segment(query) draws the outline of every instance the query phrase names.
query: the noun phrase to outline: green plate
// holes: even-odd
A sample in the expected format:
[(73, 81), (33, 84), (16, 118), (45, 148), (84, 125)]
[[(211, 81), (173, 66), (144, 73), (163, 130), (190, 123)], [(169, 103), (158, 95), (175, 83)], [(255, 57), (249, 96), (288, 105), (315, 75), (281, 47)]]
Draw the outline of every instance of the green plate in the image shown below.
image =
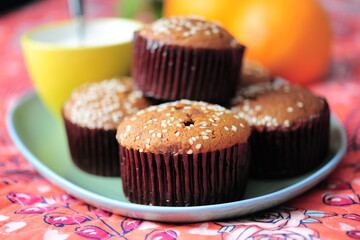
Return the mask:
[(168, 207), (150, 206), (131, 203), (124, 196), (122, 189), (121, 179), (117, 177), (101, 177), (88, 174), (79, 169), (72, 163), (68, 149), (65, 132), (62, 122), (52, 117), (42, 104), (36, 94), (31, 93), (24, 96), (14, 107), (8, 115), (8, 128), (13, 141), (30, 163), (45, 177), (71, 194), (86, 202), (121, 215), (150, 220), (170, 222), (194, 222), (228, 218), (248, 214), (280, 204), (308, 190), (326, 177), (336, 166), (345, 152), (346, 148), (346, 137), (344, 129), (336, 118), (332, 115), (331, 122), (331, 141), (330, 152), (322, 165), (313, 171), (299, 177), (277, 180), (250, 180), (244, 200), (229, 203), (190, 207)]

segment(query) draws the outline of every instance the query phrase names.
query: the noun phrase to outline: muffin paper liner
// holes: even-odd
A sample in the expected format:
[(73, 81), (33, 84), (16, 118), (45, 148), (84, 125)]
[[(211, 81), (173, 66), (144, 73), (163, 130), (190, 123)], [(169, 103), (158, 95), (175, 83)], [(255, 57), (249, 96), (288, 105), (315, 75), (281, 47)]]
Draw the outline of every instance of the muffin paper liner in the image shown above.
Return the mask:
[(143, 91), (146, 96), (167, 101), (183, 99), (198, 100), (220, 104), (227, 103), (235, 94), (239, 82), (242, 60), (245, 48), (241, 46), (229, 49), (214, 49), (198, 48), (165, 44), (142, 37), (137, 31), (134, 37), (134, 61), (132, 75), (137, 88)]
[(306, 120), (299, 120), (294, 126), (288, 127), (278, 127), (274, 128), (258, 127), (253, 127), (251, 138), (251, 146), (252, 150), (250, 170), (251, 177), (256, 178), (272, 178), (291, 177), (305, 173), (320, 165), (324, 161), (329, 149), (330, 123), (330, 112), (327, 104), (325, 101), (325, 108), (321, 113)]
[(240, 200), (243, 196), (246, 188), (248, 176), (249, 154), (249, 143), (244, 143), (222, 150), (213, 152), (194, 154), (162, 154), (146, 153), (120, 146), (121, 166), (121, 171), (124, 194), (132, 202), (141, 204), (163, 206), (191, 206), (220, 203)]
[(81, 169), (85, 172), (101, 176), (120, 176), (119, 150), (119, 146), (115, 138), (116, 130), (92, 129), (77, 125), (64, 118), (69, 148), (73, 162)]

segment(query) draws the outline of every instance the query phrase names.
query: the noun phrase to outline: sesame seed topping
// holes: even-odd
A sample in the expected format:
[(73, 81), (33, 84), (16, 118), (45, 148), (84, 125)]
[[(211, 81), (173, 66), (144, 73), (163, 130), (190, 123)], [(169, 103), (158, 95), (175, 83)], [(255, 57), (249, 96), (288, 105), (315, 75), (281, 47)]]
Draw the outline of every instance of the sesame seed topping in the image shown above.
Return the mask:
[(205, 140), (209, 139), (209, 137), (207, 136), (203, 136), (204, 141)]
[(146, 140), (146, 144), (147, 142), (149, 144), (151, 140), (149, 139), (151, 138), (147, 138)]
[(126, 128), (126, 132), (129, 132), (131, 129), (131, 125), (127, 125)]
[(239, 126), (243, 128), (246, 126), (242, 123), (240, 123)]
[(229, 128), (225, 126), (224, 128), (227, 132), (229, 129)]
[(283, 124), (284, 124), (285, 127), (289, 127), (290, 125), (290, 124), (289, 120), (285, 120)]
[(299, 108), (303, 108), (304, 107), (304, 103), (300, 101), (299, 101), (296, 103)]
[(236, 39), (232, 39), (231, 42), (231, 46), (234, 47), (238, 46), (239, 44), (237, 40)]
[(161, 133), (157, 133), (157, 137), (160, 138), (162, 138), (162, 134)]
[(169, 131), (167, 129), (163, 129), (162, 132), (165, 133)]
[(156, 133), (152, 133), (152, 135), (151, 135), (153, 138), (156, 137)]
[[(64, 105), (64, 112), (67, 117), (72, 122), (92, 129), (96, 128), (100, 128), (108, 130), (113, 129), (122, 121), (125, 116), (135, 113), (139, 110), (138, 105), (143, 96), (141, 92), (132, 89), (128, 84), (130, 80), (129, 78), (123, 78), (119, 79), (113, 78), (115, 79), (105, 80), (104, 81), (85, 84), (74, 90), (69, 99)], [(129, 121), (134, 121), (137, 117), (132, 117)]]
[(237, 131), (237, 127), (233, 125), (231, 128), (235, 133)]
[(143, 149), (141, 148), (140, 147), (139, 152), (143, 152)]
[(187, 151), (187, 154), (193, 154), (193, 151), (191, 149)]
[(185, 38), (202, 33), (207, 36), (214, 34), (218, 34), (220, 31), (219, 27), (215, 23), (205, 21), (197, 17), (188, 17), (184, 18), (174, 17), (169, 18), (163, 18), (156, 21), (150, 26), (152, 31), (156, 34), (162, 34), (169, 35), (175, 32), (179, 33)]
[(140, 136), (138, 136), (134, 139), (139, 140), (140, 138)]
[(149, 130), (148, 133), (150, 133), (150, 134), (155, 132), (153, 131), (155, 130)]
[(207, 131), (205, 132), (212, 133), (212, 130), (206, 129), (208, 130), (204, 130)]
[(193, 143), (193, 139), (189, 138), (191, 139), (188, 140), (190, 145), (193, 145), (194, 141)]
[(148, 127), (146, 125), (142, 127), (145, 129)]
[(180, 132), (176, 132), (175, 135), (175, 136), (179, 137), (177, 136), (180, 136)]
[(256, 110), (254, 111), (259, 111), (263, 108), (259, 105), (256, 105), (254, 109)]
[(244, 112), (245, 110), (246, 112), (250, 110), (250, 106), (248, 105), (244, 105), (243, 108)]
[[(322, 106), (318, 105), (314, 101), (321, 98), (313, 95), (310, 91), (294, 86), (287, 86), (282, 83), (278, 83), (267, 83), (255, 84), (249, 87), (241, 89), (238, 94), (238, 97), (232, 103), (233, 106), (231, 110), (237, 114), (238, 116), (247, 120), (250, 125), (262, 126), (271, 126), (286, 125), (285, 120), (289, 120), (290, 124), (295, 119), (306, 117), (311, 113), (317, 113)], [(306, 111), (299, 111), (309, 102), (315, 106), (310, 109)], [(269, 98), (274, 98), (274, 103), (278, 103), (277, 105), (267, 102)], [(251, 106), (247, 112), (243, 109), (245, 105)], [(257, 113), (256, 110), (258, 110), (257, 105), (262, 107), (261, 112)], [(283, 113), (277, 111), (277, 108), (282, 108)], [(270, 115), (269, 118), (265, 117), (266, 112)], [(252, 119), (255, 115), (256, 119)], [(239, 128), (239, 124), (235, 125)]]
[(146, 144), (146, 148), (150, 148), (150, 145), (148, 144)]
[(202, 135), (208, 135), (208, 133), (206, 132), (201, 132)]
[(201, 144), (197, 144), (195, 148), (198, 149), (202, 148), (201, 147)]
[(214, 33), (218, 33), (219, 32), (218, 28), (213, 28), (212, 31)]

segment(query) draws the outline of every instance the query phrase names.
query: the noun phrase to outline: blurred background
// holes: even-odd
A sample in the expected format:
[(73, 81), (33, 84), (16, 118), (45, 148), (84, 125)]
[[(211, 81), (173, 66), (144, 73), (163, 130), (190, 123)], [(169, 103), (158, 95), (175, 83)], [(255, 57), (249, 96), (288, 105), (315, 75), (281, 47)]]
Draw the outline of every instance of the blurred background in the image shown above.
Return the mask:
[[(360, 0), (305, 0), (299, 1), (277, 0), (159, 0), (83, 0), (85, 7), (86, 18), (92, 18), (104, 16), (116, 16), (137, 19), (144, 22), (151, 22), (163, 16), (180, 15), (198, 15), (210, 20), (219, 22), (233, 34), (239, 41), (247, 46), (246, 58), (259, 63), (275, 75), (279, 75), (294, 82), (305, 84), (324, 79), (330, 80), (334, 78), (339, 79), (359, 77), (360, 72), (359, 66), (360, 50)], [(70, 18), (66, 0), (14, 0), (0, 2), (0, 34), (1, 32), (0, 43), (7, 46), (17, 44), (19, 35), (26, 30), (43, 23)], [(3, 56), (11, 49), (1, 49)], [(11, 70), (2, 69), (6, 72)], [(16, 32), (11, 31), (16, 28)]]
[[(331, 81), (335, 79), (339, 80), (360, 79), (360, 0), (303, 0), (299, 1), (277, 0), (167, 0), (84, 0), (86, 18), (92, 18), (104, 16), (116, 16), (128, 18), (134, 18), (144, 22), (151, 22), (163, 16), (194, 14), (220, 23), (232, 33), (239, 41), (247, 46), (246, 59), (257, 62), (272, 73), (301, 84), (306, 84), (322, 80)], [(70, 18), (66, 0), (15, 0), (0, 2), (0, 45), (8, 47), (0, 49), (3, 65), (6, 58), (6, 67), (0, 71), (0, 80), (27, 76), (22, 61), (18, 61), (21, 54), (19, 44), (19, 37), (25, 31), (35, 26), (45, 23)]]

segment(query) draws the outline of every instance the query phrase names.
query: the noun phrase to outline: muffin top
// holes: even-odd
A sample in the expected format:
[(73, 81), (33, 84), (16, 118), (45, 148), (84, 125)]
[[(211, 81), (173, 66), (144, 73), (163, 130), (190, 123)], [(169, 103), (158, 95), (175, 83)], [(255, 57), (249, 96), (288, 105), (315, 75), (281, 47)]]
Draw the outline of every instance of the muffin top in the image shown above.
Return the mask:
[(258, 126), (275, 127), (280, 126), (289, 127), (296, 121), (302, 119), (307, 119), (320, 113), (324, 109), (325, 105), (324, 99), (314, 95), (308, 90), (300, 87), (287, 85), (283, 84), (281, 85), (273, 83), (259, 83), (248, 87), (241, 90), (239, 96), (234, 99), (231, 110), (239, 116), (244, 118), (248, 121), (250, 125)]
[(230, 33), (220, 26), (214, 23), (195, 17), (177, 17), (163, 18), (156, 21), (151, 24), (145, 26), (139, 33), (143, 37), (152, 39), (161, 43), (171, 44), (183, 46), (187, 46), (203, 48), (221, 49), (226, 48), (236, 48), (241, 46), (237, 41)]
[(241, 77), (241, 86), (245, 87), (246, 86), (263, 82), (269, 82), (273, 80), (274, 76), (270, 74), (270, 72), (260, 63), (256, 61), (248, 60), (244, 59), (242, 68)]
[(116, 129), (125, 116), (135, 113), (139, 110), (152, 105), (143, 96), (142, 92), (132, 89), (131, 79), (127, 77), (124, 77), (120, 79), (102, 80), (104, 81), (85, 84), (74, 90), (71, 96), (65, 103), (63, 107), (63, 114), (65, 118), (75, 124), (93, 129), (106, 129), (104, 130)]
[(245, 120), (240, 118), (228, 110), (218, 105), (214, 105), (203, 102), (185, 100), (181, 100), (150, 107), (140, 111), (136, 114), (128, 117), (119, 125), (117, 133), (117, 139), (120, 145), (129, 149), (139, 150), (141, 152), (149, 152), (159, 154), (192, 154), (222, 150), (247, 141), (251, 131)]

